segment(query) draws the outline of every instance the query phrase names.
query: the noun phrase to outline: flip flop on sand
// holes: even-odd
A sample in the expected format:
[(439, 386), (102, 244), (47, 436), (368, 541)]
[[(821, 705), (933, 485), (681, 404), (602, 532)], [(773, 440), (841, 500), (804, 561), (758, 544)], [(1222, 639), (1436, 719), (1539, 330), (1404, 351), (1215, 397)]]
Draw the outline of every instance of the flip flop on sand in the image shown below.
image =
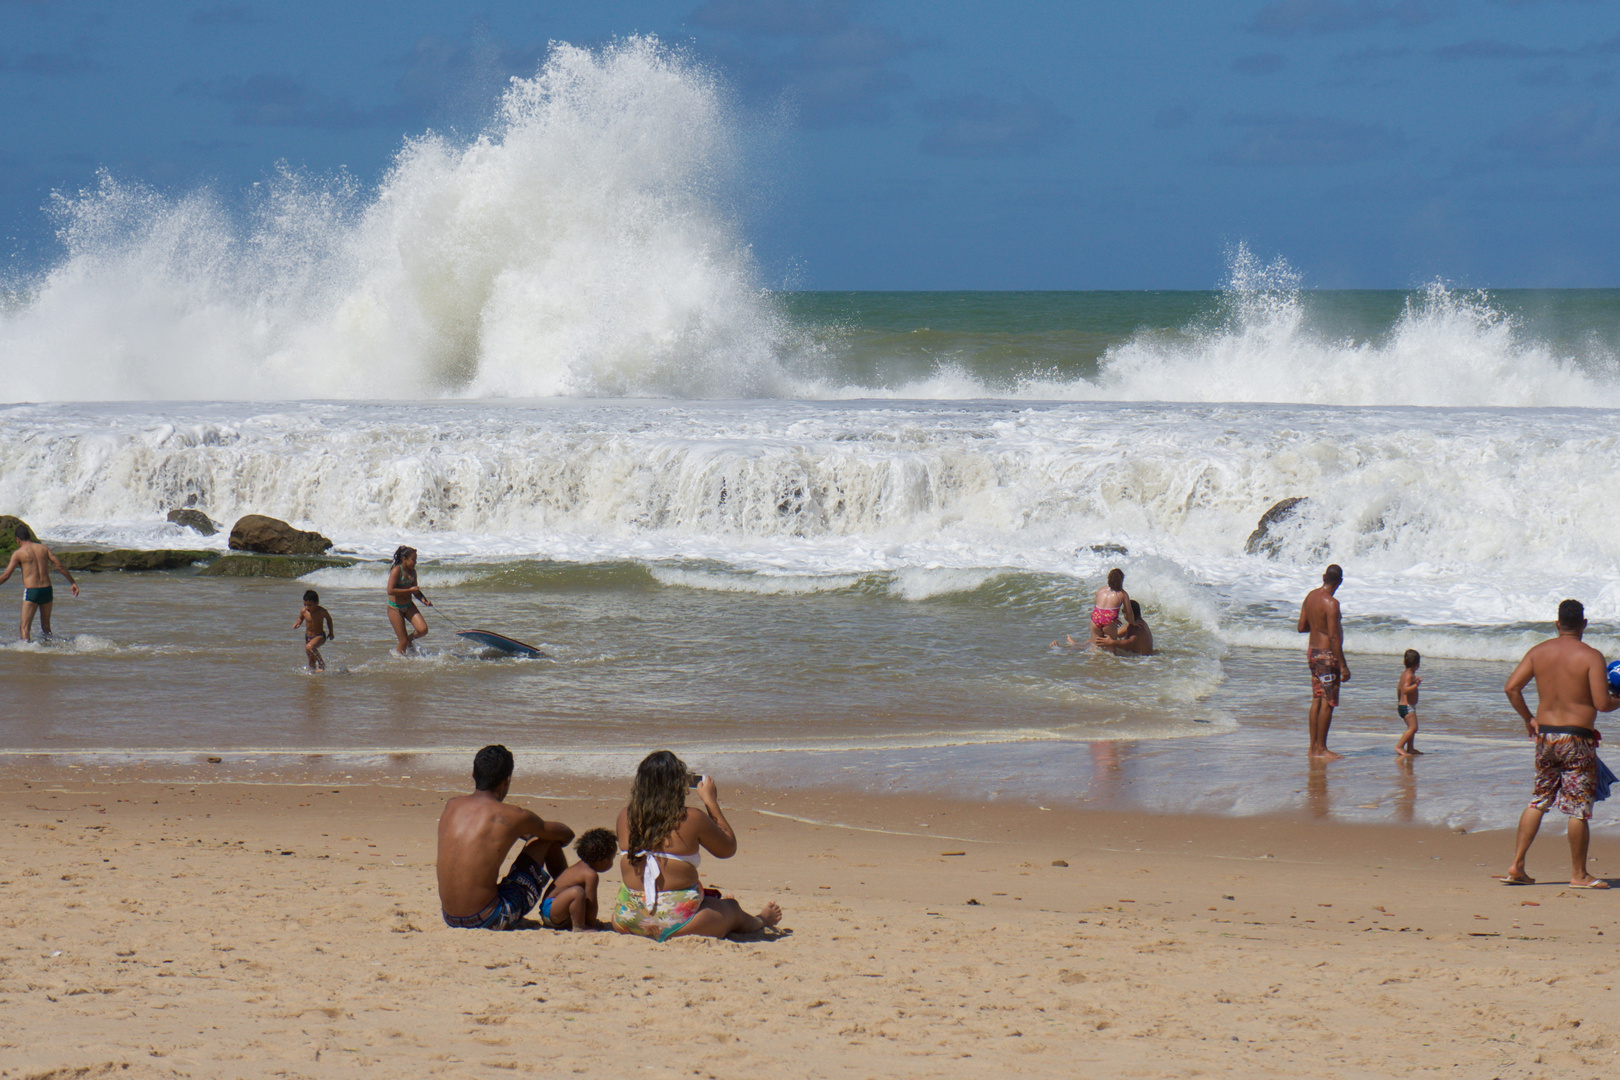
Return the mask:
[(1495, 878), (1502, 884), (1508, 886), (1531, 885), (1535, 884), (1537, 880), (1527, 876), (1521, 877), (1499, 876)]
[(1607, 890), (1613, 888), (1606, 879), (1594, 879), (1592, 882), (1584, 884), (1570, 883), (1570, 887), (1580, 889)]

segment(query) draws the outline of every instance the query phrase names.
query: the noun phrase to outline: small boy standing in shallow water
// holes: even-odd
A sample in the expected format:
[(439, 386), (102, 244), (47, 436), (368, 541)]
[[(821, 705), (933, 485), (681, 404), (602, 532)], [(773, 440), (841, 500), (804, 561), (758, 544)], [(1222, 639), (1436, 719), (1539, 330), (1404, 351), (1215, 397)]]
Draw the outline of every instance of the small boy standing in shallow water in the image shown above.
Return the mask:
[(539, 912), (542, 922), (549, 928), (580, 931), (606, 929), (597, 919), (598, 905), (597, 897), (599, 876), (611, 869), (618, 847), (616, 834), (607, 828), (595, 828), (582, 833), (575, 845), (578, 860), (557, 876), (541, 899)]
[(1396, 752), (1400, 757), (1421, 754), (1415, 747), (1415, 738), (1418, 728), (1417, 706), (1419, 697), (1419, 688), (1422, 681), (1417, 672), (1421, 662), (1420, 654), (1414, 650), (1407, 650), (1403, 656), (1404, 668), (1397, 685), (1397, 713), (1407, 724), (1407, 728), (1397, 743)]
[(304, 627), (306, 636), (305, 646), (308, 668), (312, 671), (324, 671), (326, 666), (319, 651), (319, 647), (335, 637), (333, 622), (329, 612), (320, 605), (318, 594), (315, 590), (307, 590), (303, 597), (304, 605), (294, 628)]

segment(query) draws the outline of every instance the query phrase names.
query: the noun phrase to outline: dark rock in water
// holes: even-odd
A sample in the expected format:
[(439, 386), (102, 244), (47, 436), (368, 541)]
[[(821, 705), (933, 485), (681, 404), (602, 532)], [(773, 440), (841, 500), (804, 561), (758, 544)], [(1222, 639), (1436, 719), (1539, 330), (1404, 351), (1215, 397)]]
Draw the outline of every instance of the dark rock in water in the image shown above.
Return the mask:
[(220, 527), (218, 523), (212, 521), (207, 515), (200, 511), (188, 508), (177, 508), (170, 511), (167, 516), (168, 522), (192, 529), (205, 536), (214, 535)]
[(333, 546), (329, 539), (315, 532), (299, 530), (281, 520), (255, 514), (241, 517), (232, 528), (229, 540), (229, 549), (275, 555), (319, 555)]
[(0, 515), (0, 559), (8, 559), (12, 551), (18, 546), (14, 532), (19, 525), (29, 529), (30, 535), (39, 536), (19, 518), (8, 515)]
[(93, 573), (116, 571), (136, 572), (181, 569), (199, 562), (210, 562), (220, 557), (219, 552), (200, 550), (136, 550), (121, 549), (109, 551), (76, 551), (54, 552), (68, 571)]
[(1269, 558), (1276, 558), (1280, 549), (1280, 541), (1270, 533), (1273, 528), (1294, 515), (1300, 506), (1309, 501), (1307, 497), (1290, 497), (1279, 501), (1262, 515), (1255, 530), (1249, 537), (1245, 545), (1245, 552), (1249, 554), (1259, 554)]
[(1103, 554), (1124, 556), (1128, 555), (1128, 549), (1123, 545), (1115, 543), (1090, 544), (1090, 550), (1095, 553)]
[(225, 555), (202, 571), (199, 576), (296, 578), (319, 569), (353, 566), (356, 560), (307, 556)]

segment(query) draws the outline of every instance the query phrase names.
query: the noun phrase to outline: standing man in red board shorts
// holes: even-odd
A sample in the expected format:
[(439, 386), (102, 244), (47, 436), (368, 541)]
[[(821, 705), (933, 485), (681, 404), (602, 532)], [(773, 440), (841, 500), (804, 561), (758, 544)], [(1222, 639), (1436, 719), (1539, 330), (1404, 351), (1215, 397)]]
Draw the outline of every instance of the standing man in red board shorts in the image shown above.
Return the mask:
[[(1610, 884), (1587, 873), (1589, 826), (1597, 783), (1597, 747), (1600, 737), (1595, 728), (1596, 713), (1616, 710), (1620, 702), (1610, 694), (1602, 654), (1581, 642), (1586, 623), (1583, 604), (1570, 598), (1559, 605), (1556, 637), (1532, 647), (1515, 669), (1504, 687), (1507, 697), (1524, 722), (1536, 748), (1536, 778), (1531, 801), (1520, 817), (1514, 858), (1502, 882), (1508, 885), (1535, 884), (1525, 871), (1525, 858), (1545, 813), (1554, 809), (1567, 816), (1572, 865), (1571, 887), (1609, 890)], [(1534, 715), (1527, 706), (1522, 691), (1534, 678), (1539, 701)]]
[(1324, 760), (1338, 760), (1343, 756), (1328, 750), (1326, 743), (1334, 709), (1339, 701), (1339, 684), (1350, 680), (1351, 674), (1344, 657), (1340, 606), (1335, 594), (1343, 579), (1342, 567), (1331, 563), (1322, 574), (1323, 585), (1309, 592), (1304, 601), (1297, 626), (1298, 633), (1308, 633), (1307, 659), (1311, 676), (1313, 698), (1309, 716), (1310, 758)]

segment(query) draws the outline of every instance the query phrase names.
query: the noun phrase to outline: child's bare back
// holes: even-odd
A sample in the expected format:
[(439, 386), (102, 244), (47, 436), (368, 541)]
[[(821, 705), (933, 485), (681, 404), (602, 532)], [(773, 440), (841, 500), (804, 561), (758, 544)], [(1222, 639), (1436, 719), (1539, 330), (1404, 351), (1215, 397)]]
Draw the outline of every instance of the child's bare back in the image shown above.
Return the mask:
[(607, 929), (598, 917), (598, 894), (600, 875), (611, 868), (617, 851), (617, 836), (610, 830), (599, 828), (589, 830), (580, 836), (574, 847), (580, 859), (557, 876), (541, 899), (539, 911), (541, 920), (550, 928), (580, 931)]

